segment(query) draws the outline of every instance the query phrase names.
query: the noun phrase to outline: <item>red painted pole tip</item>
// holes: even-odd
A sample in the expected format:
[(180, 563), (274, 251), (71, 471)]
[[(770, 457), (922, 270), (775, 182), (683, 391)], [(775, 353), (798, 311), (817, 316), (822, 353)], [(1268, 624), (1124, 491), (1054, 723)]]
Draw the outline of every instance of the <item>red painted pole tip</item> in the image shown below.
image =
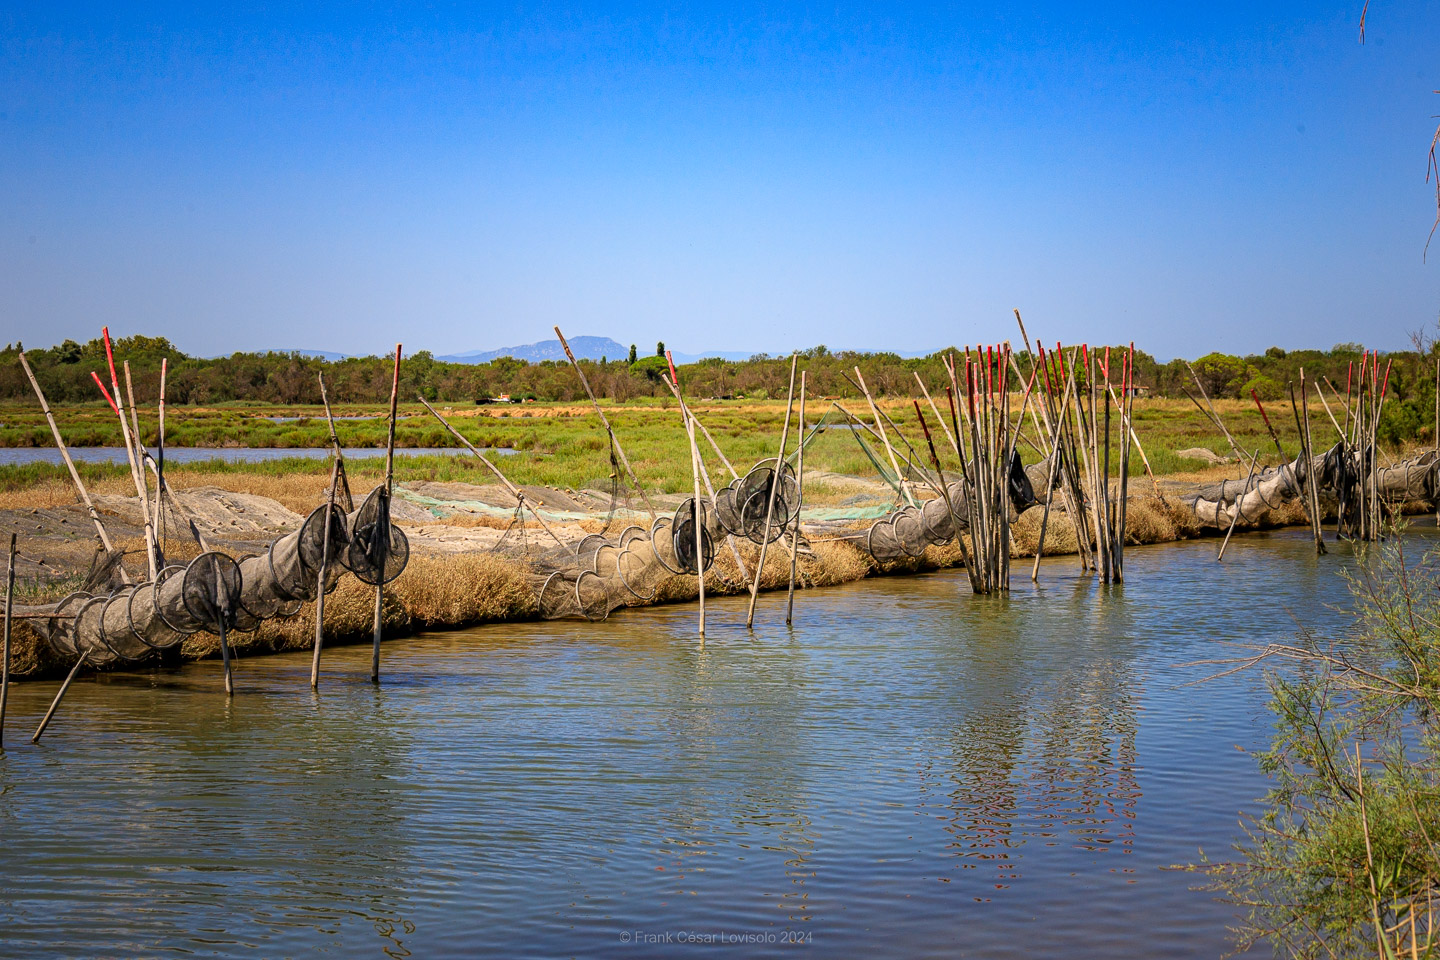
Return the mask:
[(107, 402), (111, 407), (113, 412), (118, 416), (119, 412), (118, 407), (96, 372), (92, 371), (92, 377)]

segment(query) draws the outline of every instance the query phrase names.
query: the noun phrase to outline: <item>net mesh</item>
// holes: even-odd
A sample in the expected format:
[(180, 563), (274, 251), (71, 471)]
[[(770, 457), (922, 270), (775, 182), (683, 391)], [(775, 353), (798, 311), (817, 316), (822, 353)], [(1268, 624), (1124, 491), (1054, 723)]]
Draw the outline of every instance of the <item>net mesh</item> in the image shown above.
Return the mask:
[[(270, 543), (263, 552), (239, 561), (222, 552), (208, 551), (185, 564), (164, 566), (152, 582), (112, 587), (118, 567), (114, 555), (98, 562), (86, 584), (105, 587), (71, 593), (51, 609), (49, 618), (33, 621), (52, 647), (65, 657), (82, 657), (93, 666), (139, 661), (200, 631), (253, 630), (266, 620), (296, 615), (303, 603), (333, 589), (348, 568), (367, 583), (393, 581), (408, 565), (408, 541), (389, 519), (389, 499), (382, 484), (349, 519), (336, 507), (322, 506), (313, 511), (296, 530)], [(577, 594), (577, 606), (592, 614), (597, 608), (596, 589), (587, 583)]]

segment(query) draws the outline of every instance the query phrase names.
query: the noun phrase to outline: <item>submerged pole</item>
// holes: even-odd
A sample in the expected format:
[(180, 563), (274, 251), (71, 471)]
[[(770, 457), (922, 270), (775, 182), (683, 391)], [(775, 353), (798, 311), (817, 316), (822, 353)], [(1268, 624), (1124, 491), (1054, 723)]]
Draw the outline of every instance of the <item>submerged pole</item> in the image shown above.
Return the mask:
[(389, 547), (389, 509), (393, 476), (393, 462), (396, 428), (398, 396), (398, 387), (402, 350), (402, 344), (397, 343), (395, 351), (386, 456), (383, 501), (385, 507), (379, 518), (385, 525), (382, 531), (385, 545), (382, 551), (379, 580), (376, 585), (374, 610), (371, 681), (378, 684), (380, 676), (380, 647), (383, 629), (383, 607), (384, 575)]
[(8, 557), (5, 608), (3, 626), (3, 650), (0, 650), (0, 660), (4, 661), (0, 668), (0, 748), (3, 748), (3, 730), (8, 698), (8, 691), (11, 660), (11, 632), (15, 574), (15, 564), (17, 536), (11, 533)]
[(655, 518), (657, 514), (644, 489), (639, 482), (622, 447), (591, 388), (568, 343), (557, 325), (554, 329), (572, 366), (575, 370), (592, 403), (593, 408), (599, 417), (632, 484), (641, 497), (651, 518)]
[[(30, 382), (48, 422), (58, 449), (66, 465), (72, 480), (95, 526), (98, 538), (107, 553), (113, 552), (114, 548), (109, 538), (105, 527), (93, 503), (64, 442), (55, 419), (44, 394), (22, 351), (18, 358)], [(129, 582), (127, 576), (124, 582)]]
[(793, 612), (800, 532), (800, 510), (803, 503), (803, 468), (805, 436), (806, 373), (802, 370), (800, 388), (799, 423), (796, 473), (797, 483), (797, 501), (794, 530), (791, 542), (790, 559), (790, 572), (787, 599), (786, 625), (793, 624)]
[(792, 353), (792, 366), (790, 374), (787, 401), (787, 409), (782, 431), (780, 446), (767, 500), (766, 517), (755, 575), (752, 585), (751, 596), (747, 613), (746, 629), (753, 629), (753, 618), (772, 526), (774, 505), (776, 494), (782, 482), (785, 459), (785, 451), (793, 406), (796, 367), (799, 355)]
[(1222, 561), (1232, 535), (1241, 513), (1241, 503), (1245, 494), (1249, 491), (1250, 483), (1253, 478), (1258, 460), (1258, 448), (1251, 462), (1245, 485), (1236, 499), (1235, 512), (1217, 556), (1217, 562)]
[(315, 636), (312, 659), (311, 684), (312, 690), (318, 689), (318, 680), (323, 642), (323, 626), (326, 591), (325, 587), (328, 571), (331, 528), (340, 463), (338, 458), (333, 465), (326, 508), (324, 531), (322, 537), (322, 558), (317, 580), (317, 589), (315, 627)]
[(84, 654), (81, 654), (60, 688), (50, 706), (31, 739), (32, 743), (37, 743), (51, 721), (59, 704), (85, 660)]

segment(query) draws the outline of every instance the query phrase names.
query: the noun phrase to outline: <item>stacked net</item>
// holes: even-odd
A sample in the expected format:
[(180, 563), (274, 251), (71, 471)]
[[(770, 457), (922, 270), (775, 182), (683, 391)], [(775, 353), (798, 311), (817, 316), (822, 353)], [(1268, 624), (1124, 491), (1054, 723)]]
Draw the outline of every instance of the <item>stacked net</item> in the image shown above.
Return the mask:
[(166, 566), (153, 581), (94, 594), (84, 591), (73, 592), (51, 607), (35, 609), (51, 616), (34, 622), (53, 648), (64, 657), (81, 657), (93, 666), (142, 660), (199, 632), (251, 631), (267, 620), (296, 615), (303, 604), (333, 590), (347, 569), (366, 583), (385, 583), (400, 575), (408, 561), (408, 545), (402, 532), (389, 521), (388, 493), (382, 485), (372, 492), (360, 509), (347, 518), (337, 507), (323, 506), (310, 513), (298, 529), (272, 542), (263, 552), (239, 561), (221, 552), (204, 552), (187, 564)]
[(799, 520), (800, 487), (792, 466), (772, 459), (759, 462), (744, 476), (716, 492), (715, 498), (686, 499), (672, 515), (658, 517), (649, 526), (627, 525), (618, 535), (591, 534), (573, 548), (557, 547), (531, 559), (539, 613), (546, 619), (574, 617), (600, 621), (619, 607), (654, 600), (666, 580), (679, 576), (695, 576), (712, 568), (718, 544), (731, 536), (757, 544), (776, 541)]
[[(947, 543), (955, 539), (957, 524), (961, 532), (968, 530), (973, 491), (967, 480), (957, 479), (946, 484), (943, 495), (901, 507), (875, 522), (863, 533), (849, 538), (852, 543), (862, 548), (876, 560), (887, 561), (920, 556), (928, 546)], [(1016, 514), (1036, 504), (1032, 482), (1017, 451), (1011, 455), (1007, 481), (1009, 502)]]

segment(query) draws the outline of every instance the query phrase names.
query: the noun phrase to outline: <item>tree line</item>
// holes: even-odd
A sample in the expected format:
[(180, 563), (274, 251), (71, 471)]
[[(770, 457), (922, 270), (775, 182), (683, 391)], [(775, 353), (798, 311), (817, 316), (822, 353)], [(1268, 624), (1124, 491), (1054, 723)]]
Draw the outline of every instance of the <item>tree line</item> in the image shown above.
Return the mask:
[[(199, 405), (241, 402), (317, 405), (321, 400), (317, 376), (323, 372), (331, 401), (337, 403), (381, 403), (389, 400), (392, 366), (390, 357), (360, 357), (332, 360), (296, 353), (237, 353), (220, 359), (188, 356), (163, 337), (136, 336), (114, 340), (116, 363), (129, 360), (138, 395), (152, 397), (158, 394), (161, 359), (168, 358), (167, 403)], [(1340, 393), (1364, 352), (1361, 344), (1345, 343), (1324, 351), (1271, 348), (1259, 355), (1239, 356), (1213, 352), (1189, 362), (1177, 358), (1163, 364), (1139, 349), (1134, 358), (1135, 384), (1152, 395), (1178, 398), (1197, 393), (1196, 378), (1211, 398), (1248, 398), (1252, 391), (1264, 401), (1283, 400), (1303, 369), (1309, 380), (1327, 381)], [(486, 402), (499, 397), (568, 402), (585, 400), (585, 391), (567, 362), (501, 358), (482, 364), (440, 362), (427, 350), (406, 357), (401, 367), (401, 395), (449, 403)], [(942, 395), (949, 380), (943, 360), (955, 347), (913, 359), (886, 352), (831, 351), (821, 345), (799, 352), (812, 394), (838, 398), (860, 397), (853, 368), (859, 367), (872, 394), (915, 396), (917, 373), (932, 393)], [(1384, 436), (1393, 440), (1429, 435), (1434, 414), (1435, 366), (1440, 346), (1424, 342), (1415, 350), (1383, 353), (1382, 366), (1391, 366)], [(713, 358), (682, 366), (678, 372), (686, 393), (692, 397), (774, 398), (786, 395), (790, 357), (758, 354), (743, 362)], [(52, 403), (90, 402), (101, 398), (90, 373), (99, 371), (108, 384), (103, 340), (81, 344), (71, 340), (25, 354)], [(654, 354), (580, 363), (597, 396), (618, 401), (668, 395), (663, 343)], [(0, 350), (0, 400), (25, 401), (33, 395), (18, 362), (19, 343)], [(1022, 378), (1031, 376), (1029, 358), (1021, 350), (1016, 357)], [(1125, 348), (1111, 345), (1112, 357)]]

